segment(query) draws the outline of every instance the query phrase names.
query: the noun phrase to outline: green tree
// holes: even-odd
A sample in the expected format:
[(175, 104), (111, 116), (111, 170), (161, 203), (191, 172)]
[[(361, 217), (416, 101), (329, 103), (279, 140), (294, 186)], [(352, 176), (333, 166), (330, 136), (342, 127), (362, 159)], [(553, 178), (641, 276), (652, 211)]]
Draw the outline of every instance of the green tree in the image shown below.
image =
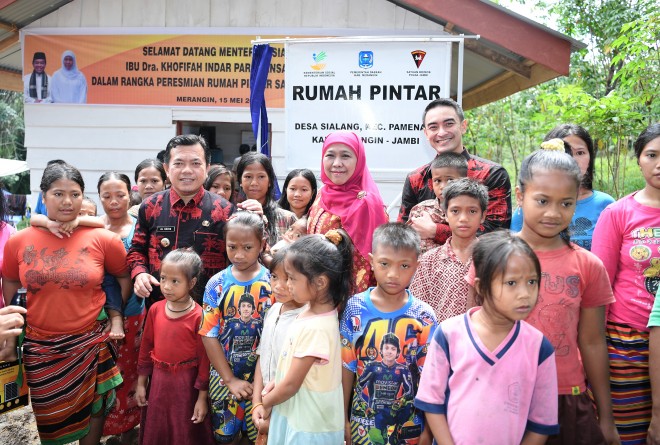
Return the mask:
[(612, 47), (617, 54), (613, 59), (611, 63), (621, 67), (614, 76), (614, 80), (620, 83), (621, 89), (638, 98), (648, 117), (647, 124), (651, 123), (660, 115), (658, 103), (658, 95), (660, 91), (660, 11), (655, 11), (642, 19), (637, 19), (623, 25), (619, 36), (612, 42)]
[(639, 187), (638, 182), (629, 180), (629, 172), (635, 165), (629, 162), (629, 149), (634, 138), (651, 122), (659, 121), (660, 113), (657, 94), (660, 89), (660, 57), (658, 50), (660, 39), (660, 16), (654, 0), (558, 0), (551, 3), (535, 2), (536, 7), (547, 9), (562, 32), (588, 43), (587, 49), (573, 54), (571, 61), (571, 74), (469, 112), (468, 117), (471, 121), (468, 143), (472, 147), (478, 147), (480, 154), (503, 163), (517, 177), (517, 164), (529, 151), (537, 148), (545, 133), (559, 123), (572, 122), (583, 126), (589, 130), (595, 140), (598, 152), (595, 187), (618, 197)]
[(0, 90), (0, 158), (25, 160), (24, 135), (23, 102), (23, 97), (22, 93)]
[[(0, 158), (9, 159), (26, 160), (26, 151), (24, 143), (23, 94), (4, 90), (0, 90)], [(4, 187), (13, 193), (26, 194), (30, 194), (29, 181), (30, 179), (28, 171), (18, 175), (8, 176), (0, 178)]]

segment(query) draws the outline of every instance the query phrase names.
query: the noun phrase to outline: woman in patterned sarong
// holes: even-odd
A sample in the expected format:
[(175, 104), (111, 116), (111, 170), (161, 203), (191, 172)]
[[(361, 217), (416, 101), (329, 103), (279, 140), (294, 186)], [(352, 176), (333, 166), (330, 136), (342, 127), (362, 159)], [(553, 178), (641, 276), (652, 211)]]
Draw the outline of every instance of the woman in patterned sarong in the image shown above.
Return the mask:
[[(123, 316), (125, 338), (118, 345), (118, 352), (117, 365), (120, 370), (123, 382), (116, 390), (116, 403), (106, 417), (103, 431), (103, 435), (121, 435), (120, 443), (125, 444), (131, 444), (137, 433), (132, 431), (140, 422), (141, 409), (137, 404), (134, 396), (138, 377), (137, 366), (143, 326), (146, 313), (144, 299), (136, 296), (133, 292), (124, 308)], [(137, 220), (129, 214), (131, 182), (126, 175), (116, 172), (106, 172), (100, 178), (97, 185), (97, 189), (105, 214), (101, 219), (104, 224), (105, 228), (119, 235), (126, 250), (130, 248)]]
[(125, 260), (125, 249), (118, 235), (101, 228), (78, 227), (74, 229), (67, 227), (78, 215), (83, 200), (84, 183), (79, 171), (66, 163), (49, 165), (44, 172), (40, 186), (48, 212), (49, 219), (65, 228), (71, 236), (59, 238), (50, 233), (48, 229), (32, 227), (22, 230), (9, 240), (6, 246), (3, 268), (3, 293), (7, 302), (21, 286), (27, 289), (27, 324), (23, 346), (25, 369), (40, 438), (43, 444), (62, 444), (80, 440), (81, 445), (98, 444), (103, 426), (103, 417), (114, 401), (114, 388), (122, 382), (108, 343), (109, 327), (104, 309), (105, 296), (101, 289), (104, 272), (116, 276), (126, 296), (130, 293), (131, 285)]

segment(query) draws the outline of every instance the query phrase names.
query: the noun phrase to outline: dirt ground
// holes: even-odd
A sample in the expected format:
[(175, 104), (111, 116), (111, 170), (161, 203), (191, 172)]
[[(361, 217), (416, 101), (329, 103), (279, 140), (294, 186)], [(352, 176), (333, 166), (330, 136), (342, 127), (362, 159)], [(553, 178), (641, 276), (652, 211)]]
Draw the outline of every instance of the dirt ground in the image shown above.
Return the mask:
[(6, 445), (40, 445), (37, 432), (36, 423), (31, 408), (27, 407), (19, 408), (0, 415), (0, 437), (2, 437), (2, 443)]
[[(0, 415), (0, 436), (2, 445), (40, 445), (34, 416), (31, 407), (18, 408), (14, 410)], [(110, 445), (119, 444), (118, 438), (110, 436), (102, 437), (101, 444)], [(133, 444), (137, 445), (137, 437)]]

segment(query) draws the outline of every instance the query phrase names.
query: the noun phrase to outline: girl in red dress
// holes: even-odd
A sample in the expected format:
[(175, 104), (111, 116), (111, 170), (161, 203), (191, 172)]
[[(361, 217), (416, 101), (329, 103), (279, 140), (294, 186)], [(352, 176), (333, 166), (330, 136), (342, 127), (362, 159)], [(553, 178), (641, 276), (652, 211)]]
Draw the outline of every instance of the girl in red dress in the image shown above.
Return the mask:
[(183, 444), (214, 445), (208, 414), (208, 385), (210, 364), (200, 337), (197, 333), (202, 317), (202, 308), (190, 297), (190, 291), (195, 285), (202, 268), (202, 260), (193, 250), (178, 249), (169, 253), (163, 260), (160, 275), (160, 286), (165, 299), (154, 304), (148, 312), (140, 352), (138, 367), (139, 378), (136, 393), (136, 400), (143, 409), (139, 441), (143, 445), (168, 445)]

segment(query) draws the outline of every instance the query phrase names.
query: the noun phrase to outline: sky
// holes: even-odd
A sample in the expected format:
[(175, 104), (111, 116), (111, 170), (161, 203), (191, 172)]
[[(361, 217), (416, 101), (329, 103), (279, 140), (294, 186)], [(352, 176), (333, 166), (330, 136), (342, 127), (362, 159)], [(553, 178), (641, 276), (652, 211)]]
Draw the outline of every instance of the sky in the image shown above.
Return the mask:
[[(551, 28), (557, 30), (556, 23), (545, 16), (546, 14), (545, 8), (541, 10), (536, 9), (535, 6), (537, 2), (535, 1), (526, 0), (525, 4), (520, 4), (519, 2), (512, 0), (500, 0), (498, 4), (508, 9)], [(545, 0), (546, 3), (550, 4), (555, 2), (555, 0)]]

